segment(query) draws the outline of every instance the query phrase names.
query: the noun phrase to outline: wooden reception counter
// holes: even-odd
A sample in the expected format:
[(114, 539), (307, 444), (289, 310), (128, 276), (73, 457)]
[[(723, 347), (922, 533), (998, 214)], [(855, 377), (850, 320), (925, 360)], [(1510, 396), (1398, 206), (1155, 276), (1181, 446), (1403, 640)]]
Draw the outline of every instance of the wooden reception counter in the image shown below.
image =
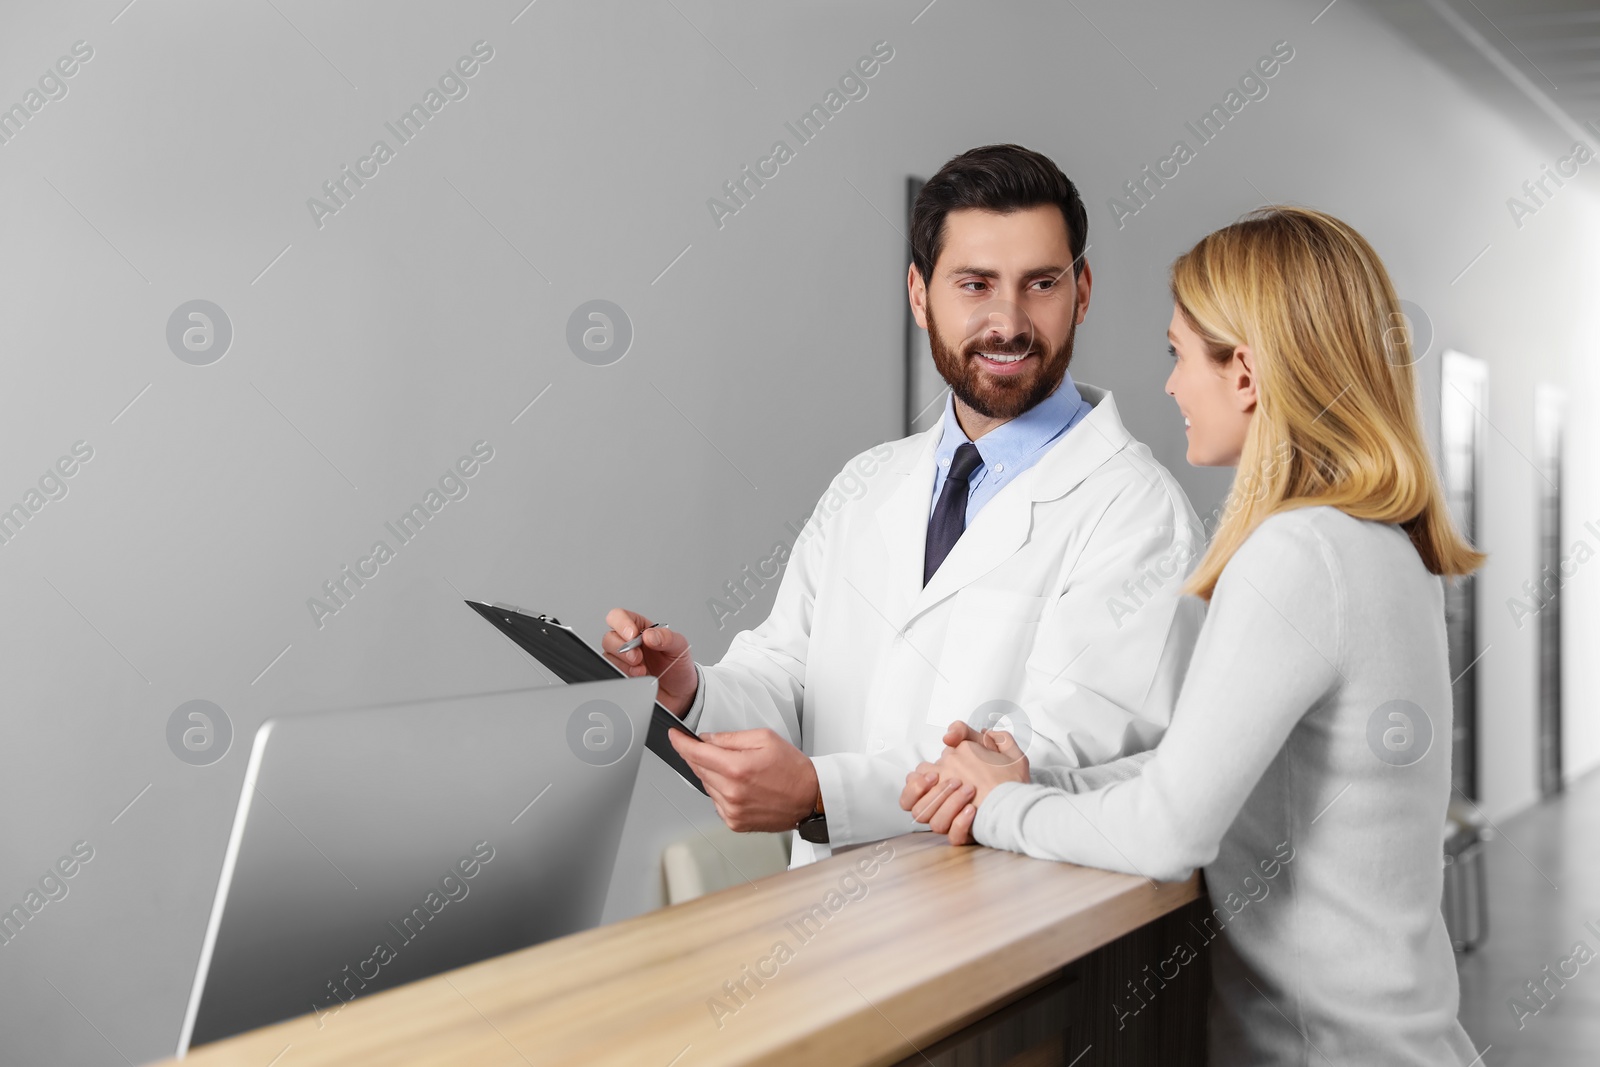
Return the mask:
[(1077, 1064), (1126, 1063), (1203, 1064), (1204, 1005), (1209, 983), (1202, 919), (1208, 914), (1198, 876), (1182, 883), (1161, 883), (981, 848), (955, 848), (925, 832), (847, 852), (817, 864), (478, 963), (349, 1003), (322, 1018), (306, 1015), (195, 1049), (184, 1062), (194, 1067), (260, 1067), (581, 1064), (585, 1067), (709, 1067), (714, 1065)]

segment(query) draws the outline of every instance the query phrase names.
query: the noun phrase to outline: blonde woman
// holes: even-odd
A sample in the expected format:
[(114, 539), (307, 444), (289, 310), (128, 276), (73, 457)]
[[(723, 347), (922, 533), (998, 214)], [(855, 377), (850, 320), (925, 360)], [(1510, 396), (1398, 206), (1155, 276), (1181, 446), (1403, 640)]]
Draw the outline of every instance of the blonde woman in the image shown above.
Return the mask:
[(1166, 387), (1185, 419), (1190, 463), (1240, 468), (1221, 526), (1186, 588), (1211, 603), (1170, 727), (1157, 749), (1101, 767), (1033, 774), (1013, 738), (999, 732), (973, 740), (954, 723), (942, 758), (909, 774), (901, 805), (950, 838), (1171, 881), (1203, 867), (1213, 907), (1211, 1063), (1469, 1065), (1478, 1056), (1456, 1018), (1459, 985), (1441, 912), (1441, 836), (1450, 788), (1451, 706), (1440, 577), (1468, 574), (1483, 560), (1453, 529), (1423, 437), (1409, 349), (1391, 282), (1373, 248), (1347, 224), (1314, 210), (1267, 208), (1204, 238), (1171, 267), (1174, 313), (1168, 335), (1176, 361)]

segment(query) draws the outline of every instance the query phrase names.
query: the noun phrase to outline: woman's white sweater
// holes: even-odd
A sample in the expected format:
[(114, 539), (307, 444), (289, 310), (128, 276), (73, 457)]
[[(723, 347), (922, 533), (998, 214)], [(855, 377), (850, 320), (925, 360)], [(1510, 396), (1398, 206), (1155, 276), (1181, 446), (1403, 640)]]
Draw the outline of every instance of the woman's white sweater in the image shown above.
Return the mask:
[[(1441, 916), (1443, 823), (1450, 790), (1452, 707), (1440, 579), (1427, 571), (1405, 533), (1396, 526), (1357, 520), (1331, 507), (1313, 507), (1273, 515), (1242, 544), (1219, 580), (1168, 731), (1155, 751), (1084, 771), (1036, 771), (1034, 783), (997, 786), (979, 809), (973, 834), (986, 845), (1164, 880), (1180, 879), (1203, 866), (1214, 914), (1163, 966), (1170, 977), (1209, 943), (1215, 985), (1210, 1014), (1211, 1063), (1222, 1065), (1468, 1065), (1478, 1056), (1456, 1018), (1459, 991), (1452, 950)], [(1159, 973), (1108, 1007), (1130, 1023), (1159, 991)]]

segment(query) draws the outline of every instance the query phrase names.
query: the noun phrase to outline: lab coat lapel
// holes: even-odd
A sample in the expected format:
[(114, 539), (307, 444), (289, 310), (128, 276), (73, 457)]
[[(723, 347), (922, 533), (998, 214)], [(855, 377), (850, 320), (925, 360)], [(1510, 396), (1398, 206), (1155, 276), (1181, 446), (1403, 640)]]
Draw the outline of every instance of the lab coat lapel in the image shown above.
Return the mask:
[[(1042, 459), (991, 498), (955, 545), (927, 586), (916, 590), (908, 611), (887, 613), (898, 628), (1000, 565), (1027, 542), (1033, 523), (1035, 503), (1055, 500), (1067, 494), (1094, 470), (1120, 452), (1130, 439), (1108, 391), (1080, 384), (1080, 392), (1094, 409), (1052, 446)], [(921, 514), (914, 532), (907, 523), (894, 530), (885, 529), (885, 536), (915, 537), (915, 543), (902, 541), (902, 555), (914, 558), (910, 578), (913, 584), (920, 582), (932, 483), (931, 451), (908, 482), (919, 483)], [(897, 588), (903, 584), (905, 558), (897, 558), (891, 541), (891, 557), (897, 559)]]
[(922, 572), (928, 519), (932, 506), (931, 497), (934, 480), (933, 454), (942, 433), (937, 426), (925, 433), (925, 439), (905, 467), (895, 475), (901, 482), (876, 511), (875, 519), (885, 550), (888, 570), (869, 588), (860, 588), (859, 592), (870, 599), (875, 591), (882, 593), (871, 607), (879, 612), (898, 630), (909, 620), (911, 607), (922, 587)]
[(1013, 488), (1021, 486), (1029, 474), (1036, 475), (1025, 490), (1035, 502), (1051, 501), (1064, 496), (1100, 466), (1116, 457), (1133, 440), (1122, 423), (1113, 398), (1108, 391), (1082, 383), (1076, 383), (1081, 395), (1092, 404), (1092, 410), (1061, 438), (1039, 462), (1014, 483)]
[(972, 523), (963, 533), (926, 586), (920, 590), (907, 621), (951, 595), (997, 566), (1025, 543), (1031, 526), (1032, 501), (1027, 492), (1027, 484), (1033, 468), (999, 491), (982, 509)]

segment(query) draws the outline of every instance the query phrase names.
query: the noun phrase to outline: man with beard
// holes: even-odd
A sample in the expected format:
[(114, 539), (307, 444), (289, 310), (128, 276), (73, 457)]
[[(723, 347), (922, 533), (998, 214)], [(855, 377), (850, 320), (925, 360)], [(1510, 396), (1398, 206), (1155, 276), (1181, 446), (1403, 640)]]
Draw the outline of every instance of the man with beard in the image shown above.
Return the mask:
[[(699, 742), (673, 730), (672, 743), (700, 776), (725, 823), (736, 831), (796, 830), (794, 866), (855, 845), (921, 828), (898, 804), (907, 773), (942, 752), (946, 730), (974, 739), (991, 726), (1011, 730), (1032, 764), (1083, 768), (1151, 749), (1164, 733), (1203, 616), (1202, 605), (1179, 590), (1202, 543), (1199, 523), (1177, 483), (1123, 427), (1109, 392), (1073, 382), (1068, 372), (1076, 327), (1088, 313), (1092, 276), (1084, 259), (1087, 215), (1074, 185), (1048, 158), (1013, 144), (974, 149), (951, 160), (921, 189), (913, 208), (909, 300), (918, 325), (928, 330), (934, 361), (951, 389), (940, 426), (864, 453), (846, 466), (796, 542), (769, 619), (737, 636), (716, 665), (695, 665), (685, 636), (620, 607), (610, 612), (602, 649), (626, 674), (657, 676), (659, 701), (702, 735)], [(623, 653), (620, 646), (642, 632), (643, 645)]]

